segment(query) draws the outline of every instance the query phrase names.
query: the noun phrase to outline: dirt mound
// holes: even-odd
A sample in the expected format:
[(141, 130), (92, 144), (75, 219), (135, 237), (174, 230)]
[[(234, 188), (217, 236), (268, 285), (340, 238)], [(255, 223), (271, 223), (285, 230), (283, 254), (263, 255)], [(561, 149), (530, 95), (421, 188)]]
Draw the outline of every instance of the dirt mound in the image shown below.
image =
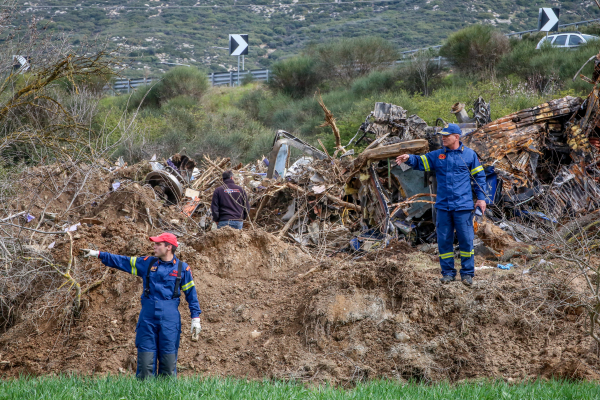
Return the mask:
[[(438, 258), (415, 250), (403, 241), (392, 241), (388, 246), (365, 253), (308, 252), (298, 241), (288, 243), (248, 223), (243, 231), (226, 228), (205, 233), (177, 207), (157, 198), (151, 189), (136, 181), (145, 173), (143, 167), (114, 169), (108, 166), (95, 169), (55, 167), (32, 169), (24, 173), (22, 191), (39, 195), (29, 198), (16, 196), (16, 203), (30, 201), (23, 210), (37, 218), (11, 227), (14, 240), (5, 242), (18, 256), (0, 277), (0, 376), (70, 372), (83, 373), (134, 373), (136, 366), (135, 327), (140, 309), (141, 279), (103, 266), (98, 260), (81, 259), (79, 249), (90, 248), (131, 256), (146, 256), (153, 250), (147, 238), (166, 230), (179, 234), (178, 255), (191, 266), (203, 314), (200, 341), (192, 342), (188, 333), (190, 317), (184, 300), (181, 307), (183, 328), (178, 369), (181, 374), (201, 373), (256, 378), (270, 377), (345, 383), (378, 377), (431, 381), (486, 377), (524, 379), (541, 375), (580, 379), (598, 379), (600, 369), (599, 348), (586, 332), (586, 310), (576, 302), (578, 286), (585, 284), (584, 278), (564, 283), (542, 267), (506, 271), (483, 269), (470, 289), (457, 282), (443, 287), (439, 282)], [(65, 235), (64, 228), (76, 225), (77, 229)], [(28, 226), (45, 233), (20, 230)], [(24, 208), (15, 203), (10, 211)], [(492, 231), (488, 238), (499, 236)]]
[(238, 278), (259, 277), (267, 280), (272, 278), (284, 271), (297, 270), (302, 265), (313, 260), (299, 249), (291, 246), (277, 239), (272, 235), (261, 230), (241, 231), (227, 227), (219, 230), (210, 232), (198, 239), (191, 242), (190, 246), (201, 255), (198, 260), (201, 267), (222, 278)]
[[(438, 284), (438, 266), (430, 257), (397, 244), (391, 245), (403, 250), (372, 261), (350, 260), (339, 257), (318, 262), (299, 250), (262, 231), (224, 229), (181, 241), (180, 256), (191, 265), (203, 312), (200, 342), (191, 342), (187, 330), (190, 322), (185, 301), (182, 307), (183, 329), (178, 367), (181, 374), (199, 373), (241, 376), (254, 378), (271, 377), (343, 383), (378, 377), (397, 379), (448, 380), (482, 377), (523, 379), (540, 375), (574, 378), (597, 379), (599, 369), (598, 348), (584, 332), (584, 314), (575, 310), (555, 310), (546, 293), (536, 293), (536, 283), (544, 276), (540, 273), (524, 274), (492, 270), (478, 275), (474, 288), (468, 289), (458, 282), (445, 286)], [(132, 373), (135, 369), (135, 327), (140, 307), (141, 279), (110, 269), (103, 282), (83, 295), (84, 308), (76, 319), (59, 313), (53, 318), (21, 316), (19, 321), (0, 337), (0, 372), (6, 376), (65, 372), (90, 373)], [(131, 255), (149, 254), (150, 248), (145, 229), (122, 217), (120, 221), (103, 226), (82, 227), (74, 240), (76, 249), (93, 244), (102, 250)], [(77, 260), (81, 268), (95, 271), (99, 277), (105, 270), (98, 261)], [(57, 260), (68, 256), (70, 243), (63, 239), (54, 250)], [(31, 309), (39, 309), (39, 304), (32, 304)]]

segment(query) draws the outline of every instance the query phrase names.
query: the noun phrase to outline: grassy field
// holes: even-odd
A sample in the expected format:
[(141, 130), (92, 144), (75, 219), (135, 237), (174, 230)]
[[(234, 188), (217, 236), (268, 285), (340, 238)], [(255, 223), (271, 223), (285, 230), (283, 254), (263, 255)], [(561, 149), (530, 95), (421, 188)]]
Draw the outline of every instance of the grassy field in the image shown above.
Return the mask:
[(600, 385), (588, 382), (543, 381), (519, 384), (509, 384), (502, 382), (473, 382), (454, 385), (444, 384), (429, 385), (417, 384), (403, 385), (395, 382), (375, 381), (359, 385), (354, 389), (335, 388), (327, 386), (309, 387), (299, 384), (276, 381), (266, 381), (262, 382), (225, 378), (185, 378), (177, 380), (155, 380), (140, 382), (130, 377), (85, 378), (77, 377), (48, 377), (44, 378), (28, 378), (0, 381), (0, 399), (58, 400), (69, 399), (116, 399), (123, 400), (146, 399), (180, 399), (184, 400), (201, 399), (316, 399), (491, 399), (600, 399)]

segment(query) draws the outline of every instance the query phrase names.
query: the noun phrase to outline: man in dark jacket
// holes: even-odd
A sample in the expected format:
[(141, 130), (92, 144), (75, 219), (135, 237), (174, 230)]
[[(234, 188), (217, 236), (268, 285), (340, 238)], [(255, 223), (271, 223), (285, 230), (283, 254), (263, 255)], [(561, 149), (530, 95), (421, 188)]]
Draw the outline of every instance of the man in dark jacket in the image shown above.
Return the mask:
[(222, 176), (224, 184), (216, 189), (213, 195), (211, 209), (213, 220), (218, 224), (218, 228), (229, 226), (235, 229), (242, 229), (243, 225), (243, 220), (247, 218), (249, 207), (248, 197), (242, 187), (235, 185), (233, 178), (233, 173), (230, 171), (225, 171)]

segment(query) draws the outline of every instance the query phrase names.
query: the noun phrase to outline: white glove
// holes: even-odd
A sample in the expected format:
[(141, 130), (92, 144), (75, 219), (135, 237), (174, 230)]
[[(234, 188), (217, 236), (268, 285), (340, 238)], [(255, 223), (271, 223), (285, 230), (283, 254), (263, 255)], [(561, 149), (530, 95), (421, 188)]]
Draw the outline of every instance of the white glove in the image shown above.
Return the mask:
[(201, 330), (200, 318), (192, 318), (191, 322), (191, 326), (192, 340), (197, 342), (199, 334)]
[(98, 258), (99, 256), (99, 251), (90, 249), (81, 249), (81, 250), (84, 254), (83, 256), (84, 258), (93, 257)]

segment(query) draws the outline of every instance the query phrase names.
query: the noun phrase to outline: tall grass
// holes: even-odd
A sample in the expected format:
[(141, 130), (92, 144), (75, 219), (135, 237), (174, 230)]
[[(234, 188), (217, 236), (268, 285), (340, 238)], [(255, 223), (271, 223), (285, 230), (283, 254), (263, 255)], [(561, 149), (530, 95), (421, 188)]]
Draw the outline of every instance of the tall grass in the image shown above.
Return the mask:
[(463, 383), (454, 385), (443, 383), (430, 385), (422, 384), (406, 384), (388, 381), (374, 381), (359, 384), (351, 389), (328, 386), (306, 386), (298, 383), (277, 381), (252, 381), (230, 378), (212, 378), (192, 377), (175, 380), (167, 379), (149, 380), (141, 382), (131, 377), (119, 376), (102, 378), (64, 377), (26, 378), (21, 379), (0, 381), (0, 399), (7, 400), (27, 399), (31, 400), (112, 399), (128, 400), (157, 399), (179, 399), (183, 400), (206, 399), (263, 399), (276, 400), (311, 399), (318, 400), (357, 399), (400, 399), (404, 400), (421, 399), (445, 399), (450, 400), (477, 399), (486, 400), (507, 399), (531, 400), (552, 399), (597, 399), (600, 392), (600, 386), (592, 382), (540, 381), (526, 383), (510, 384), (499, 381), (483, 381)]
[[(455, 118), (450, 112), (451, 106), (457, 102), (466, 103), (468, 110), (477, 96), (483, 96), (485, 100), (491, 102), (492, 118), (494, 119), (519, 110), (540, 104), (553, 97), (573, 92), (556, 93), (541, 95), (524, 84), (506, 79), (489, 82), (472, 83), (450, 77), (446, 79), (444, 86), (434, 91), (430, 96), (412, 95), (395, 85), (391, 73), (377, 71), (356, 81), (351, 88), (340, 88), (323, 94), (323, 100), (334, 115), (344, 144), (355, 134), (367, 115), (372, 111), (376, 102), (384, 102), (396, 104), (406, 109), (409, 115), (417, 114), (432, 126), (439, 117), (448, 122), (454, 122)], [(314, 142), (320, 137), (327, 147), (333, 149), (334, 141), (331, 129), (318, 127), (323, 122), (323, 112), (313, 96), (297, 100), (259, 88), (243, 96), (238, 105), (263, 124), (274, 129), (283, 129)]]

